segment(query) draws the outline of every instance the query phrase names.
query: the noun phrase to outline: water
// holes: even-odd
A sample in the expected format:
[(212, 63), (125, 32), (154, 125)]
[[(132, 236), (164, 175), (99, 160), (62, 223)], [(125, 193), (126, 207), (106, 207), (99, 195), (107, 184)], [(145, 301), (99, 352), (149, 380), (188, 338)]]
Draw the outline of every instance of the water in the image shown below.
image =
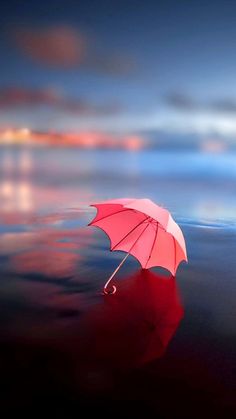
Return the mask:
[(204, 222), (235, 223), (236, 205), (236, 154), (210, 154), (193, 151), (180, 152), (158, 151), (144, 151), (139, 153), (107, 150), (92, 150), (36, 148), (18, 148), (12, 149), (2, 148), (0, 152), (0, 173), (1, 177), (0, 194), (2, 203), (1, 208), (11, 213), (20, 211), (29, 212), (51, 211), (86, 205), (92, 201), (120, 196), (148, 197), (168, 208), (178, 219), (189, 219), (195, 222)]
[[(50, 410), (66, 415), (85, 408), (87, 413), (94, 409), (98, 413), (112, 412), (170, 417), (212, 417), (219, 413), (223, 417), (235, 417), (235, 392), (236, 384), (234, 372), (236, 335), (235, 308), (236, 287), (235, 236), (236, 204), (235, 159), (232, 154), (212, 155), (193, 152), (150, 152), (133, 153), (122, 151), (31, 148), (1, 148), (0, 153), (0, 305), (1, 309), (0, 330), (1, 351), (0, 366), (4, 391), (1, 395), (1, 407), (2, 411), (29, 412)], [(94, 209), (89, 207), (89, 203), (111, 198), (128, 197), (148, 197), (169, 209), (181, 226), (186, 239), (189, 263), (180, 265), (175, 279), (156, 268), (151, 271), (151, 277), (144, 277), (136, 260), (129, 257), (116, 278), (117, 295), (104, 297), (101, 290), (108, 277), (121, 260), (121, 252), (108, 252), (109, 242), (103, 232), (87, 225), (94, 215)]]

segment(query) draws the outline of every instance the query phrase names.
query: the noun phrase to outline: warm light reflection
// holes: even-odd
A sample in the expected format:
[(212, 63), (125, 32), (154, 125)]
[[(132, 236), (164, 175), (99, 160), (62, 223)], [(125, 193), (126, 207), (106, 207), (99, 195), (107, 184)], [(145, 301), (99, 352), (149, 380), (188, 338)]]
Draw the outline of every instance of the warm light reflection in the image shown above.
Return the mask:
[(17, 207), (20, 211), (32, 211), (34, 207), (33, 203), (32, 192), (32, 186), (30, 183), (26, 182), (23, 181), (16, 185)]
[(31, 131), (25, 127), (21, 129), (9, 129), (0, 131), (0, 144), (24, 144), (39, 145), (61, 146), (65, 147), (69, 146), (83, 148), (122, 148), (133, 151), (137, 151), (141, 149), (145, 146), (144, 139), (140, 136), (132, 136), (134, 135), (126, 136), (118, 135), (95, 131), (88, 132), (84, 131), (74, 132), (41, 132)]
[(75, 265), (80, 258), (78, 255), (68, 252), (58, 251), (50, 249), (39, 249), (30, 251), (16, 255), (13, 259), (14, 266), (17, 271), (27, 273), (37, 273), (52, 277), (59, 278), (70, 276), (73, 274)]
[(35, 208), (35, 190), (31, 182), (27, 180), (21, 180), (17, 181), (9, 179), (10, 180), (3, 180), (0, 184), (0, 191), (1, 207), (0, 209), (1, 213), (8, 212), (14, 213), (19, 212), (32, 212)]
[[(62, 278), (75, 275), (77, 265), (82, 259), (82, 255), (78, 252), (84, 243), (88, 246), (93, 239), (91, 232), (86, 229), (75, 229), (73, 230), (63, 229), (58, 230), (51, 227), (44, 227), (43, 229), (39, 229), (34, 232), (28, 233), (6, 235), (5, 240), (5, 246), (8, 246), (8, 253), (12, 253), (11, 264), (18, 272), (29, 273), (38, 273), (48, 277)], [(21, 236), (21, 252), (14, 255), (15, 250), (20, 250), (16, 241), (12, 240), (14, 237), (19, 239)], [(4, 235), (2, 238), (2, 245), (4, 250)], [(0, 251), (1, 249), (1, 240), (0, 242)]]
[(6, 212), (8, 212), (13, 211), (16, 205), (15, 204), (15, 186), (13, 182), (7, 180), (0, 183), (0, 193), (1, 207), (1, 211)]
[(13, 197), (14, 193), (14, 186), (12, 182), (8, 181), (5, 181), (0, 184), (0, 192), (2, 196), (3, 200), (4, 198), (8, 199)]
[[(61, 208), (76, 207), (78, 200), (78, 196), (80, 196), (80, 204), (86, 204), (90, 199), (91, 194), (87, 188), (76, 188), (76, 194), (73, 186), (64, 187), (64, 179), (61, 173), (62, 168), (57, 166), (57, 161), (53, 161), (48, 164), (42, 160), (39, 155), (35, 155), (32, 148), (25, 146), (21, 148), (11, 148), (3, 149), (0, 158), (0, 214), (1, 218), (8, 222), (5, 216), (9, 214), (11, 219), (17, 219), (16, 214), (29, 214), (35, 211), (39, 212), (42, 210), (54, 210), (57, 206)], [(52, 176), (61, 178), (61, 182), (55, 186), (50, 184), (50, 182), (42, 183), (35, 180), (34, 173), (39, 169), (41, 174), (45, 173), (47, 179), (51, 179)], [(80, 171), (82, 166), (80, 164)]]
[[(4, 254), (8, 253), (10, 255), (17, 253), (21, 251), (19, 255), (23, 256), (28, 252), (40, 250), (40, 252), (44, 252), (46, 257), (48, 250), (55, 251), (69, 251), (76, 255), (79, 249), (84, 246), (88, 246), (93, 240), (93, 236), (90, 229), (84, 229), (58, 229), (58, 225), (52, 220), (63, 220), (63, 216), (61, 214), (49, 219), (47, 224), (47, 216), (43, 217), (27, 218), (28, 225), (34, 224), (34, 230), (32, 231), (12, 233), (8, 232), (0, 235), (0, 254)], [(10, 214), (5, 217), (4, 222), (7, 225), (19, 224), (22, 219)], [(75, 216), (69, 213), (67, 219), (73, 219)], [(44, 223), (44, 219), (46, 222), (44, 228), (40, 227)], [(12, 266), (13, 260), (12, 259), (11, 264)]]

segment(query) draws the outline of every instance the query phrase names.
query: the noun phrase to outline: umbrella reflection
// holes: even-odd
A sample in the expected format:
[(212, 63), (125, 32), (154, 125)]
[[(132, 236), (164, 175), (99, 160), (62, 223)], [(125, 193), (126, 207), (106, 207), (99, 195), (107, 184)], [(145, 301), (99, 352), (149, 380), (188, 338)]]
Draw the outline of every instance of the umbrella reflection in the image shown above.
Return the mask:
[(120, 282), (119, 292), (114, 295), (103, 295), (103, 301), (85, 316), (83, 322), (86, 338), (85, 348), (80, 342), (80, 347), (83, 363), (87, 363), (90, 370), (92, 364), (101, 371), (136, 367), (159, 358), (163, 355), (183, 316), (184, 312), (181, 302), (175, 278), (162, 276), (147, 270), (141, 270)]
[[(96, 298), (96, 306), (90, 292), (76, 293), (70, 291), (65, 284), (54, 283), (20, 282), (24, 297), (20, 299), (20, 306), (14, 305), (14, 300), (6, 314), (8, 322), (1, 327), (14, 344), (14, 351), (19, 353), (24, 362), (20, 363), (13, 357), (8, 358), (8, 350), (3, 354), (5, 358), (4, 365), (5, 376), (13, 376), (22, 379), (22, 367), (24, 363), (24, 385), (29, 392), (33, 386), (36, 396), (38, 390), (37, 383), (40, 382), (40, 395), (51, 391), (51, 387), (46, 385), (56, 378), (59, 382), (76, 388), (79, 394), (99, 396), (113, 394), (117, 385), (123, 387), (125, 378), (134, 368), (141, 367), (155, 360), (163, 355), (183, 316), (183, 310), (175, 278), (162, 276), (147, 270), (139, 270), (134, 275), (124, 278), (120, 282), (119, 291), (114, 295), (101, 295)], [(42, 358), (51, 366), (43, 369), (43, 380), (38, 369)]]

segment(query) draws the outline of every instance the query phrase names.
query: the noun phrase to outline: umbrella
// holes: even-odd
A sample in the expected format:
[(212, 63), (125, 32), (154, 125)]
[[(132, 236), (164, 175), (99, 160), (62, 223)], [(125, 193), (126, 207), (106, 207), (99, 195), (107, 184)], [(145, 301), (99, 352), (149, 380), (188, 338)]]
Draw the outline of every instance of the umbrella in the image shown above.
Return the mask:
[[(106, 283), (104, 287), (104, 292), (107, 293), (109, 283), (130, 254), (136, 258), (140, 263), (143, 269), (147, 269), (156, 266), (160, 266), (165, 268), (175, 275), (179, 264), (183, 260), (187, 261), (187, 256), (185, 242), (181, 229), (173, 219), (168, 210), (157, 205), (149, 199), (130, 199), (118, 199), (92, 204), (97, 210), (97, 214), (89, 225), (98, 227), (104, 231), (108, 236), (110, 240), (110, 250), (114, 251), (118, 250), (128, 252), (119, 265), (115, 270)], [(117, 288), (113, 286), (113, 294)]]
[(85, 341), (84, 356), (80, 355), (84, 365), (93, 365), (95, 370), (103, 370), (110, 371), (118, 369), (125, 369), (142, 365), (161, 357), (164, 353), (184, 314), (175, 278), (156, 274), (148, 270), (141, 269), (134, 274), (121, 280), (119, 291), (116, 296), (110, 296), (104, 295), (94, 308), (87, 313), (83, 321), (84, 327), (84, 343)]

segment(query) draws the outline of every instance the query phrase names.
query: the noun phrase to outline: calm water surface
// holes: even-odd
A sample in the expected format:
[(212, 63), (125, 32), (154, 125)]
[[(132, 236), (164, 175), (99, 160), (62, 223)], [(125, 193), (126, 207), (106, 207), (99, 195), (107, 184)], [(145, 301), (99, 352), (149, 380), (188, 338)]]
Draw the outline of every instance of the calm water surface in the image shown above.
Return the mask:
[[(236, 261), (235, 257), (236, 207), (236, 159), (232, 154), (212, 155), (193, 152), (124, 152), (64, 149), (1, 148), (0, 153), (0, 304), (1, 375), (5, 390), (1, 393), (1, 409), (5, 412), (11, 410), (34, 413), (36, 408), (43, 411), (48, 409), (69, 415), (75, 408), (108, 412), (113, 411), (160, 415), (157, 417), (213, 417), (220, 412), (221, 417), (235, 417), (236, 315)], [(175, 279), (159, 269), (153, 269), (147, 277), (135, 260), (131, 256), (117, 276), (117, 296), (101, 296), (102, 286), (122, 258), (121, 252), (108, 252), (109, 243), (102, 231), (86, 226), (95, 214), (89, 202), (126, 196), (137, 197), (148, 197), (169, 209), (180, 224), (186, 238), (189, 262), (180, 266)]]

